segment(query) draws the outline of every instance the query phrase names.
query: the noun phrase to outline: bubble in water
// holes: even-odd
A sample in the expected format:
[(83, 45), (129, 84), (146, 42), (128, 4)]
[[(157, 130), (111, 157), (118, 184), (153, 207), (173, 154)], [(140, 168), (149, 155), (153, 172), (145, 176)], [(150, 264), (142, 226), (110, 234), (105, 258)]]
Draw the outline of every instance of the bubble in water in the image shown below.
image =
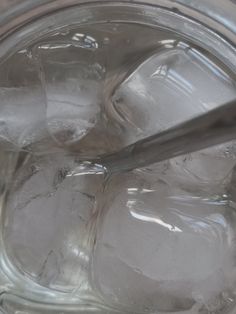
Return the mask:
[(108, 45), (110, 42), (110, 38), (108, 37), (104, 37), (103, 42), (104, 45)]

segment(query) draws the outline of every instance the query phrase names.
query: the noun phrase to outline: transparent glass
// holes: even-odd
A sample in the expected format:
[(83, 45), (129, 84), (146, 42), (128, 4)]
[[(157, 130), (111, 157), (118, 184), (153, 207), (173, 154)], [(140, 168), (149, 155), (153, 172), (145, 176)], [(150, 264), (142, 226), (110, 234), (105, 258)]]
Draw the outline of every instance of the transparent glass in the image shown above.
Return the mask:
[(0, 153), (1, 221), (0, 256), (0, 312), (5, 313), (170, 313), (234, 313), (236, 306), (236, 270), (235, 263), (236, 249), (235, 178), (236, 150), (235, 141), (129, 172), (108, 176), (102, 166), (96, 165), (92, 169), (80, 160), (116, 151), (127, 145), (212, 109), (236, 97), (236, 3), (231, 0), (184, 0), (173, 1), (165, 0), (106, 1), (54, 0), (2, 0), (0, 4)]

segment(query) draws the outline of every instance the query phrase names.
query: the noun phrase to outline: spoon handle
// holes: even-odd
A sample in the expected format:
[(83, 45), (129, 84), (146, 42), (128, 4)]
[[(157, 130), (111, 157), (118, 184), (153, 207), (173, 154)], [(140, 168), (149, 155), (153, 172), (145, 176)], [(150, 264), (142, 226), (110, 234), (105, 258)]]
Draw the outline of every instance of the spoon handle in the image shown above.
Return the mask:
[(145, 166), (185, 154), (193, 152), (212, 146), (236, 139), (236, 98), (234, 100), (218, 107), (206, 113), (159, 133), (138, 141), (124, 148), (117, 152), (107, 155), (101, 156), (100, 160), (95, 162), (102, 164), (107, 170), (107, 171), (112, 173), (132, 170), (136, 168)]

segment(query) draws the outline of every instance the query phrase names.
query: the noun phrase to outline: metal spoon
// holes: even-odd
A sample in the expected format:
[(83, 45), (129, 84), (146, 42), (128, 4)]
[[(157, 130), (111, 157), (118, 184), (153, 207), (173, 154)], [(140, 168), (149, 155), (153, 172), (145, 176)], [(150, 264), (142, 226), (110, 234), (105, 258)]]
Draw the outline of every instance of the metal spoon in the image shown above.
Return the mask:
[(205, 148), (236, 139), (236, 99), (204, 114), (180, 124), (167, 130), (138, 141), (116, 152), (106, 155), (102, 155), (100, 158), (88, 161), (91, 164), (97, 164), (102, 165), (106, 169), (108, 173), (113, 173), (133, 170), (133, 169), (146, 166), (155, 163), (185, 154), (200, 150)]

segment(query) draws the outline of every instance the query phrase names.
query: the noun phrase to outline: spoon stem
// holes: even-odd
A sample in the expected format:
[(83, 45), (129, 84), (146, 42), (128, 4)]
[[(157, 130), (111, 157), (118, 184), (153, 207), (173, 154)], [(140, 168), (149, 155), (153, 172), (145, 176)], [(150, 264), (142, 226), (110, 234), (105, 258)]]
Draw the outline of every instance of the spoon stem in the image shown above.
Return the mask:
[(159, 133), (138, 141), (124, 148), (117, 152), (102, 156), (95, 162), (104, 166), (109, 173), (113, 173), (133, 170), (133, 169), (146, 166), (185, 154), (197, 151), (209, 147), (236, 139), (236, 99), (206, 113)]

